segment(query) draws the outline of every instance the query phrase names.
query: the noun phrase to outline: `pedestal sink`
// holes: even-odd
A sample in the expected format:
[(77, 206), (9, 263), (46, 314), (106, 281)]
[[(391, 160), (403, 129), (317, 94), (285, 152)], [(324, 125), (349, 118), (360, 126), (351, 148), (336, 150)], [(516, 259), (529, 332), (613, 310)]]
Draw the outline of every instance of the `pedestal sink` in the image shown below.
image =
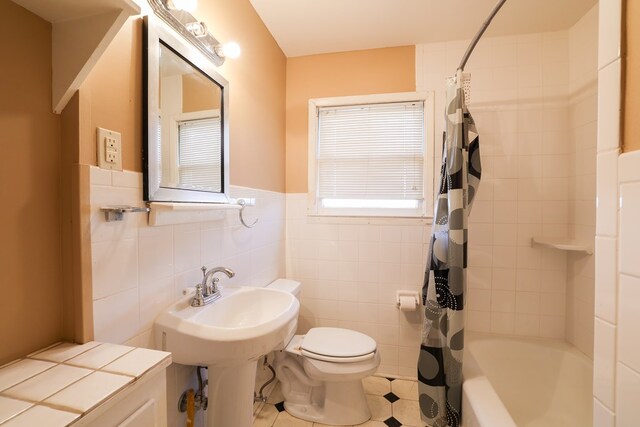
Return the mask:
[(191, 296), (185, 297), (165, 310), (155, 321), (154, 331), (157, 345), (164, 350), (172, 352), (173, 361), (181, 364), (208, 367), (208, 398), (207, 427), (252, 427), (253, 392), (258, 358), (274, 350), (283, 348), (295, 333), (300, 302), (292, 295), (275, 289), (242, 287), (222, 289), (222, 297), (209, 305), (202, 307), (190, 307)]

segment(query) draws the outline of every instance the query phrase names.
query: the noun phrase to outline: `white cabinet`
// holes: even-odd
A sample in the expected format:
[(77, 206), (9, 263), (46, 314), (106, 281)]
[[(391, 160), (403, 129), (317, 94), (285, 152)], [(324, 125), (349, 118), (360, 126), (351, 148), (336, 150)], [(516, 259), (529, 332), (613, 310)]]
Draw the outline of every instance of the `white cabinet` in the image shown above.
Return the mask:
[(166, 394), (166, 369), (162, 367), (155, 372), (150, 372), (145, 374), (80, 419), (74, 426), (101, 427), (167, 427)]
[(155, 399), (150, 399), (141, 407), (123, 421), (118, 427), (156, 427), (158, 423), (156, 411), (156, 403)]

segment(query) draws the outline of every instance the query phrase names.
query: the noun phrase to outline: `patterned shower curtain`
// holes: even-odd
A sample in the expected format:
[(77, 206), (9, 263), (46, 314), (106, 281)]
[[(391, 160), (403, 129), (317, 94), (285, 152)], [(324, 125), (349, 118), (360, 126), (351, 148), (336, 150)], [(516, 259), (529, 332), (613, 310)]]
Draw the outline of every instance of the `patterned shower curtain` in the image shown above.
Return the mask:
[(422, 334), (422, 341), (418, 363), (419, 399), (422, 420), (428, 427), (457, 427), (461, 425), (462, 374), (462, 360), (464, 344), (464, 296), (466, 288), (467, 242), (467, 218), (480, 182), (481, 171), (479, 141), (474, 122), (466, 107), (462, 82), (462, 74), (459, 70), (456, 78), (448, 81), (445, 117), (446, 125), (444, 140), (439, 193), (435, 202), (432, 234), (423, 287), (423, 301), (425, 317)]

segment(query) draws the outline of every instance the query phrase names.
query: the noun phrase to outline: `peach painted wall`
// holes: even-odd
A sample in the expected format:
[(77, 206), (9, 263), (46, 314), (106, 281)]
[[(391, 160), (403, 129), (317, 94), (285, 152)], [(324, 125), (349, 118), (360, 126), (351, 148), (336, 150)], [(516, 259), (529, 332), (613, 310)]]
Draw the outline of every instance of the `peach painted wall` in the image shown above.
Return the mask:
[(626, 152), (631, 151), (640, 150), (640, 122), (638, 118), (640, 114), (640, 2), (634, 1), (626, 1), (626, 27), (624, 31), (626, 38), (625, 42), (626, 46), (626, 57), (623, 112), (623, 121), (624, 125), (623, 134), (623, 150)]
[(122, 136), (123, 169), (127, 170), (142, 171), (142, 21), (138, 17), (129, 19), (118, 33), (80, 88), (80, 112), (86, 125), (81, 128), (80, 145), (80, 164), (97, 165), (96, 144), (96, 127), (101, 127), (120, 132)]
[(2, 130), (3, 164), (0, 168), (0, 198), (2, 205), (0, 216), (2, 231), (0, 250), (0, 286), (2, 293), (0, 300), (0, 365), (6, 362), (50, 344), (62, 338), (62, 300), (63, 296), (61, 263), (60, 186), (60, 117), (51, 112), (51, 27), (49, 23), (8, 0), (0, 0), (0, 57), (5, 59), (0, 70), (0, 126)]
[[(236, 40), (242, 48), (242, 55), (236, 59), (229, 59), (218, 71), (230, 82), (230, 134), (231, 184), (241, 186), (284, 192), (285, 182), (285, 96), (286, 58), (256, 13), (248, 0), (229, 1), (215, 0), (201, 3), (193, 15), (204, 21), (215, 37), (222, 41)], [(81, 88), (81, 106), (90, 117), (89, 131), (82, 139), (85, 154), (81, 161), (86, 164), (96, 165), (95, 140), (95, 126), (105, 127), (122, 133), (123, 149), (123, 165), (126, 170), (141, 171), (142, 129), (142, 24), (139, 18), (131, 18), (118, 34)]]
[(308, 103), (309, 99), (326, 97), (345, 96), (415, 91), (415, 46), (400, 47), (317, 55), (289, 58), (287, 62), (286, 109), (286, 193), (307, 193)]
[(182, 112), (195, 112), (205, 110), (209, 110), (220, 109), (220, 103), (221, 97), (219, 88), (206, 81), (202, 77), (193, 75), (184, 75), (182, 79), (182, 89), (183, 93), (182, 102)]

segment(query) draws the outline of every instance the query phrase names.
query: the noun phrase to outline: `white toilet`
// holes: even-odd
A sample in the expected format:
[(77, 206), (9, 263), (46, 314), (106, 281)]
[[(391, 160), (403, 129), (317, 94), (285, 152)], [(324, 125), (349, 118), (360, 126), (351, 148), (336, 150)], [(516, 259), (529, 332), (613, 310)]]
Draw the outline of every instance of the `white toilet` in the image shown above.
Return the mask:
[[(274, 367), (285, 399), (284, 406), (286, 411), (295, 417), (324, 424), (337, 425), (353, 425), (360, 424), (370, 419), (371, 415), (362, 384), (362, 379), (374, 373), (381, 362), (375, 340), (364, 334), (349, 329), (320, 327), (310, 329), (306, 335), (295, 335), (283, 350), (276, 352)], [(291, 292), (299, 298), (301, 283), (289, 280), (279, 279), (267, 286)]]

